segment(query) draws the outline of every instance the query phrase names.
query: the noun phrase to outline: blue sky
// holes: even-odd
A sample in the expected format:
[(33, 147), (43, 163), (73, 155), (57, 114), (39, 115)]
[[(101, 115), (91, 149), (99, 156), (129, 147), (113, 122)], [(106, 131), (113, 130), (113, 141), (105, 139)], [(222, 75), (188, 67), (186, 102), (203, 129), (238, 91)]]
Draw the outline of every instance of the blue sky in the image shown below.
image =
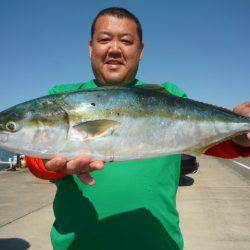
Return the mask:
[(127, 8), (135, 14), (141, 21), (144, 33), (145, 52), (136, 78), (151, 83), (158, 83), (169, 81), (176, 83), (188, 94), (190, 98), (230, 108), (242, 102), (250, 99), (250, 4), (249, 0), (214, 0), (152, 1), (124, 1), (42, 0), (0, 0), (0, 87), (1, 91), (0, 110), (16, 104), (45, 94), (49, 88), (56, 84), (86, 81), (93, 78), (88, 53), (87, 45), (90, 35), (90, 26), (93, 18), (103, 7), (118, 6)]

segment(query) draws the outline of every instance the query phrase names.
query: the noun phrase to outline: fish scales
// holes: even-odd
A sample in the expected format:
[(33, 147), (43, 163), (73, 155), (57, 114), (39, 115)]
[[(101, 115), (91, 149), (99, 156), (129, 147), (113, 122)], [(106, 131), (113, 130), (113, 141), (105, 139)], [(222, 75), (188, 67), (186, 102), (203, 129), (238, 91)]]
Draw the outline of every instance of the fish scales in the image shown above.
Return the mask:
[[(109, 161), (118, 161), (151, 158), (170, 154), (185, 153), (196, 154), (200, 153), (210, 146), (240, 133), (250, 130), (250, 122), (248, 118), (239, 116), (231, 111), (211, 105), (175, 96), (167, 92), (140, 88), (106, 87), (87, 90), (65, 92), (39, 98), (15, 106), (0, 113), (0, 147), (19, 153), (47, 159), (60, 155), (70, 159), (81, 154), (89, 155), (94, 159)], [(6, 129), (6, 125), (15, 126), (14, 130)]]

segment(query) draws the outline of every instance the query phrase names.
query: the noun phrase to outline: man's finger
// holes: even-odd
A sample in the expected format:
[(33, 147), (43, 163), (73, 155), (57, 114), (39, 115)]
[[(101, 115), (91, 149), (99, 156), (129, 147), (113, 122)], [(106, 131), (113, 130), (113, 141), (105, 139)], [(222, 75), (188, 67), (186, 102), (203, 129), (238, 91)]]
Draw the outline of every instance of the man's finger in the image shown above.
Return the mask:
[(250, 131), (247, 135), (247, 137), (250, 141)]
[(45, 168), (49, 171), (55, 171), (63, 169), (66, 165), (67, 162), (65, 158), (60, 156), (56, 157), (53, 158), (53, 159), (46, 161), (45, 162)]
[(84, 173), (82, 174), (77, 174), (77, 176), (85, 185), (89, 185), (91, 186), (95, 184), (95, 181), (93, 177), (91, 177), (88, 173)]
[(90, 171), (101, 170), (104, 168), (104, 163), (101, 161), (94, 161), (89, 164)]
[(242, 115), (249, 116), (250, 102), (248, 101), (246, 102), (245, 102), (236, 106), (233, 110), (234, 112)]
[(66, 166), (66, 170), (69, 174), (72, 173), (79, 172), (83, 170), (89, 171), (89, 169), (90, 157), (86, 156), (80, 156), (76, 158), (68, 162), (67, 162)]
[(88, 166), (78, 170), (77, 173), (80, 174), (89, 173), (95, 171), (96, 171), (104, 169), (104, 162), (100, 161), (95, 161), (91, 162)]

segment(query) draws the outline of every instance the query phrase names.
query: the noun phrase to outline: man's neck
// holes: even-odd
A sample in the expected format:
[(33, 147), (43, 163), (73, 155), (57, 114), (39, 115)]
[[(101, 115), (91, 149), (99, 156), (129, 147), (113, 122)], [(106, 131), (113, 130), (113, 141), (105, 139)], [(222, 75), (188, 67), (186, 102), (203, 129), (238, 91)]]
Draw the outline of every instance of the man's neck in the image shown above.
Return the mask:
[(126, 84), (122, 83), (118, 83), (113, 85), (109, 85), (103, 84), (99, 81), (96, 79), (94, 79), (94, 83), (98, 86), (100, 87), (101, 86), (116, 86), (127, 87), (137, 85), (135, 84), (139, 81), (136, 79), (135, 78), (132, 82), (128, 83), (124, 83)]

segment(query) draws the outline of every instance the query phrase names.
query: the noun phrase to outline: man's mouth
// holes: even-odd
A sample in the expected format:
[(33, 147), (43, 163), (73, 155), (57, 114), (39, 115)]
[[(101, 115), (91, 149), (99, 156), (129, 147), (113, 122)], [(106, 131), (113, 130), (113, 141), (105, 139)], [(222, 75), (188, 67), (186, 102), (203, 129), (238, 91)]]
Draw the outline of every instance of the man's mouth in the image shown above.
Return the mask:
[(123, 60), (117, 59), (109, 59), (111, 60), (107, 60), (105, 63), (105, 64), (114, 65), (123, 65), (123, 63), (124, 65)]

